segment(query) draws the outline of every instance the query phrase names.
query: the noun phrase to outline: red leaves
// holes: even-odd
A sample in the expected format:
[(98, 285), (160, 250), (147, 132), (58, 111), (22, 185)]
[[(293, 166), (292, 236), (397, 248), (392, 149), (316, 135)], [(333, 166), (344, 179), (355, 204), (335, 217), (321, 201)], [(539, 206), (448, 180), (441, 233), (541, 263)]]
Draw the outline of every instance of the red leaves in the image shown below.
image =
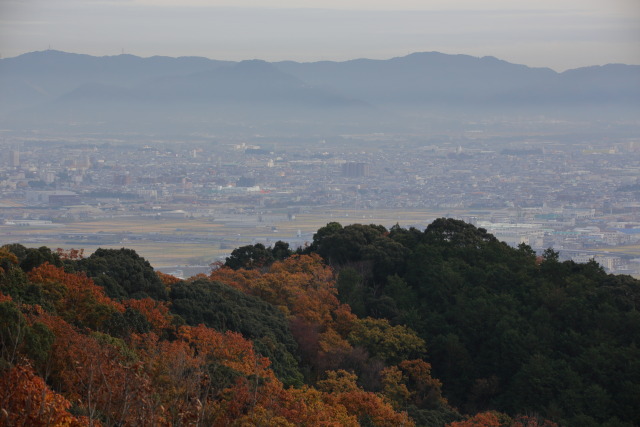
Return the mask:
[(160, 279), (165, 286), (168, 287), (180, 281), (180, 279), (176, 277), (169, 274), (164, 273), (160, 271), (156, 271), (156, 274)]
[(261, 273), (257, 270), (252, 270), (221, 268), (212, 272), (210, 276), (211, 280), (219, 281), (239, 289), (249, 294), (254, 295), (280, 308), (287, 314), (293, 315), (312, 323), (327, 325), (334, 322), (333, 312), (342, 307), (338, 299), (332, 270), (324, 264), (321, 258), (315, 255), (294, 255), (283, 261), (274, 263), (267, 272)]
[(44, 426), (49, 425), (82, 426), (87, 422), (72, 416), (68, 411), (71, 405), (69, 401), (61, 395), (52, 391), (45, 383), (43, 379), (36, 375), (32, 368), (28, 365), (16, 365), (0, 377), (0, 425)]
[(80, 407), (86, 415), (93, 419), (99, 412), (111, 423), (138, 424), (145, 420), (153, 419), (157, 409), (152, 396), (152, 391), (148, 380), (139, 374), (138, 366), (123, 342), (107, 335), (94, 332), (90, 336), (80, 333), (59, 317), (43, 314), (37, 319), (48, 326), (54, 333), (56, 338), (53, 345), (51, 360), (52, 379), (68, 399), (79, 402)]
[(56, 254), (60, 257), (61, 260), (76, 260), (83, 259), (84, 257), (84, 249), (76, 249), (70, 248), (72, 249), (65, 250), (61, 248), (57, 248), (56, 250)]
[(12, 297), (9, 295), (4, 295), (0, 290), (0, 303), (8, 301), (13, 301)]
[(464, 421), (454, 422), (447, 425), (447, 427), (501, 427), (502, 423), (501, 423), (497, 412), (485, 412), (484, 413), (480, 413)]
[(160, 334), (165, 330), (170, 328), (171, 324), (172, 316), (169, 312), (169, 308), (167, 303), (149, 298), (148, 297), (143, 299), (132, 299), (124, 301), (123, 303), (125, 307), (134, 309), (141, 313), (151, 325), (154, 332)]
[(125, 312), (122, 304), (115, 302), (105, 295), (104, 290), (84, 275), (67, 273), (62, 268), (46, 263), (29, 271), (28, 277), (31, 282), (41, 285), (49, 300), (57, 313), (70, 322), (87, 326), (93, 329), (99, 329), (114, 311)]

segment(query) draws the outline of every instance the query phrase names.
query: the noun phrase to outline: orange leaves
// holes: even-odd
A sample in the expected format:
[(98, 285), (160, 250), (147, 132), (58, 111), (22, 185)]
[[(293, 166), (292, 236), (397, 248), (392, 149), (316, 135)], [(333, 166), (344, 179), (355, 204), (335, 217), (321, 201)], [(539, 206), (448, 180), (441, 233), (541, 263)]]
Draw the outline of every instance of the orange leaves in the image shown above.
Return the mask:
[(180, 282), (180, 279), (176, 277), (169, 274), (164, 273), (160, 271), (155, 271), (156, 275), (160, 278), (161, 282), (167, 287), (169, 287), (174, 284)]
[[(96, 423), (99, 418), (105, 425), (270, 425), (286, 427), (301, 425), (357, 426), (359, 421), (369, 421), (377, 425), (413, 425), (406, 414), (397, 412), (383, 396), (365, 391), (357, 385), (355, 374), (344, 371), (329, 372), (328, 377), (319, 383), (322, 391), (308, 386), (285, 389), (270, 367), (270, 361), (255, 352), (252, 342), (235, 332), (220, 332), (202, 325), (174, 327), (168, 303), (149, 298), (114, 302), (86, 276), (68, 273), (49, 264), (44, 264), (28, 272), (28, 280), (42, 288), (46, 305), (18, 307), (29, 325), (44, 324), (52, 342), (46, 348), (46, 363), (31, 365), (46, 367), (50, 383), (61, 395), (51, 392), (43, 381), (28, 368), (13, 368), (0, 378), (0, 384), (28, 384), (24, 396), (0, 390), (0, 403), (10, 417), (16, 417), (17, 408), (37, 408), (36, 412), (22, 411), (20, 416), (47, 415), (52, 425), (71, 425), (79, 421), (68, 413), (70, 402), (74, 402), (74, 413), (85, 416), (81, 421)], [(338, 302), (333, 273), (318, 256), (296, 256), (273, 264), (267, 271), (218, 269), (211, 274), (211, 279), (224, 282), (278, 306), (290, 316), (291, 324), (299, 326), (299, 342), (302, 349), (318, 355), (318, 374), (354, 352), (347, 338), (359, 323), (348, 307)], [(411, 374), (399, 367), (400, 383)], [(63, 257), (77, 260), (81, 253), (64, 253)], [(24, 418), (26, 424), (37, 425), (40, 421)], [(173, 283), (171, 277), (163, 277), (165, 285)], [(0, 300), (11, 300), (0, 293)]]
[(248, 293), (255, 287), (256, 279), (261, 276), (260, 272), (256, 270), (247, 270), (243, 269), (235, 270), (226, 267), (222, 267), (215, 270), (210, 274), (209, 278), (214, 281), (219, 281)]
[(10, 266), (18, 264), (18, 259), (15, 254), (3, 248), (0, 248), (0, 274), (4, 273)]
[(207, 385), (205, 368), (204, 355), (197, 355), (187, 342), (180, 340), (173, 341), (159, 340), (157, 335), (150, 333), (142, 335), (132, 335), (132, 340), (142, 363), (142, 368), (150, 382), (155, 395), (164, 409), (163, 417), (168, 423), (178, 425), (193, 422), (199, 418), (200, 408), (197, 403)]
[(201, 325), (196, 327), (182, 326), (177, 333), (177, 341), (159, 340), (157, 334), (132, 335), (132, 342), (142, 360), (145, 371), (151, 380), (155, 391), (166, 410), (164, 416), (171, 424), (200, 423), (207, 425), (226, 425), (237, 418), (246, 415), (249, 407), (255, 404), (255, 399), (249, 389), (249, 383), (255, 380), (261, 390), (270, 384), (278, 382), (269, 367), (269, 360), (256, 355), (251, 342), (245, 339), (239, 334), (231, 332), (222, 333)]
[(411, 427), (415, 425), (406, 412), (396, 412), (392, 406), (381, 397), (373, 393), (359, 389), (351, 391), (337, 394), (337, 401), (345, 407), (349, 414), (353, 414), (360, 420), (370, 420), (373, 425), (381, 427), (395, 427), (400, 426)]
[(423, 360), (417, 359), (415, 360), (406, 360), (401, 362), (398, 366), (401, 370), (403, 374), (403, 379), (405, 383), (411, 391), (411, 401), (418, 407), (436, 407), (442, 404), (446, 404), (446, 400), (442, 396), (441, 391), (442, 383), (431, 376), (431, 365)]
[(283, 271), (293, 274), (304, 274), (308, 279), (307, 287), (314, 286), (329, 282), (333, 280), (333, 272), (329, 267), (325, 265), (321, 257), (315, 253), (308, 255), (294, 255), (280, 262), (274, 264), (270, 271), (276, 273)]
[(442, 385), (440, 381), (431, 377), (431, 365), (420, 359), (403, 361), (396, 366), (387, 367), (381, 371), (384, 394), (398, 407), (405, 406), (408, 402), (420, 408), (434, 409), (442, 405), (446, 405), (446, 400), (442, 397), (441, 390)]
[(276, 427), (296, 427), (296, 424), (289, 421), (284, 417), (275, 415), (273, 411), (268, 410), (262, 406), (258, 406), (250, 413), (235, 420), (234, 424), (241, 427), (265, 426)]
[(447, 427), (501, 427), (502, 424), (498, 413), (492, 411), (488, 412), (479, 413), (472, 417), (467, 420), (463, 421), (454, 422), (447, 425)]
[(340, 336), (334, 329), (329, 329), (323, 333), (319, 337), (319, 342), (320, 350), (325, 353), (344, 352), (349, 352), (352, 348), (348, 341)]
[(19, 365), (13, 367), (7, 372), (0, 376), (0, 425), (15, 425), (34, 426), (38, 425), (67, 426), (82, 426), (87, 424), (67, 412), (71, 404), (67, 399), (49, 389), (42, 378), (38, 377), (29, 365)]
[(332, 270), (324, 264), (323, 260), (317, 255), (295, 255), (274, 264), (266, 271), (223, 268), (219, 268), (211, 273), (211, 280), (219, 281), (262, 299), (281, 309), (290, 319), (291, 332), (298, 344), (300, 353), (305, 363), (310, 364), (314, 370), (322, 371), (331, 360), (340, 359), (352, 350), (351, 345), (346, 338), (357, 319), (351, 312), (349, 306), (340, 303), (337, 297), (337, 291)]
[(329, 395), (312, 388), (304, 386), (299, 389), (292, 388), (280, 391), (278, 404), (274, 413), (282, 415), (288, 420), (297, 425), (316, 426), (355, 427), (359, 425), (355, 416), (349, 413), (344, 405), (339, 404)]
[(318, 388), (323, 391), (329, 393), (339, 393), (350, 392), (358, 390), (359, 388), (356, 383), (357, 379), (357, 375), (341, 369), (336, 371), (326, 371), (327, 378), (317, 382)]
[(55, 335), (51, 359), (51, 378), (69, 400), (78, 401), (80, 408), (89, 418), (94, 419), (99, 413), (110, 423), (138, 424), (145, 420), (154, 419), (155, 408), (149, 383), (144, 377), (139, 375), (136, 365), (126, 353), (126, 348), (121, 341), (104, 334), (83, 335), (59, 317), (41, 313), (38, 319), (53, 331)]
[(344, 304), (342, 304), (333, 310), (333, 316), (334, 320), (333, 327), (340, 335), (344, 337), (348, 336), (354, 325), (358, 319), (356, 315), (352, 313), (350, 307)]
[(243, 338), (241, 334), (229, 331), (222, 333), (206, 327), (202, 325), (196, 327), (182, 326), (179, 331), (179, 336), (186, 342), (194, 348), (196, 354), (202, 354), (217, 361), (227, 367), (245, 375), (257, 375), (263, 378), (273, 378), (273, 372), (268, 369), (270, 363), (267, 358), (256, 356), (251, 342)]
[(148, 297), (143, 299), (132, 299), (124, 301), (123, 303), (125, 307), (134, 309), (141, 313), (151, 325), (155, 333), (161, 333), (166, 329), (170, 328), (172, 316), (169, 312), (168, 304)]
[[(215, 425), (225, 426), (234, 424), (245, 425), (253, 425), (249, 421), (259, 419), (264, 420), (267, 416), (277, 420), (273, 425), (318, 426), (333, 426), (337, 427), (348, 426), (355, 427), (359, 425), (354, 415), (348, 413), (347, 409), (332, 396), (307, 386), (284, 389), (279, 381), (271, 381), (262, 385), (248, 380), (241, 380), (233, 387), (228, 390), (230, 400), (222, 404), (224, 411), (222, 416), (216, 420)], [(264, 425), (272, 425), (270, 420)]]
[(9, 301), (13, 301), (12, 297), (9, 295), (7, 295), (3, 294), (0, 290), (0, 303)]
[(42, 286), (49, 300), (53, 305), (56, 312), (68, 321), (97, 329), (103, 322), (109, 318), (114, 311), (124, 312), (124, 307), (106, 296), (102, 288), (94, 284), (91, 279), (79, 274), (66, 273), (63, 268), (46, 263), (29, 271), (28, 276), (30, 281)]
[(221, 333), (201, 325), (197, 327), (182, 326), (178, 332), (178, 340), (173, 342), (159, 341), (154, 334), (133, 337), (149, 374), (154, 380), (154, 387), (163, 402), (172, 402), (164, 417), (175, 422), (199, 422), (213, 426), (240, 425), (254, 425), (259, 422), (280, 426), (303, 425), (357, 426), (357, 416), (365, 417), (369, 416), (381, 425), (401, 424), (408, 421), (406, 415), (396, 413), (390, 405), (377, 396), (363, 391), (355, 385), (355, 375), (342, 372), (324, 382), (328, 384), (333, 381), (336, 385), (326, 385), (333, 393), (324, 392), (308, 387), (284, 389), (268, 367), (269, 361), (256, 355), (250, 342), (233, 332)]
[(330, 268), (326, 266), (317, 254), (311, 255), (294, 255), (281, 262), (274, 263), (268, 273), (263, 276), (274, 286), (278, 284), (282, 286), (285, 296), (284, 300), (289, 302), (288, 307), (291, 313), (310, 322), (327, 325), (333, 322), (332, 312), (340, 306), (337, 296), (337, 291), (333, 277), (333, 273)]
[(318, 255), (295, 255), (288, 258), (283, 261), (274, 263), (265, 274), (255, 270), (220, 268), (211, 273), (210, 279), (220, 281), (264, 300), (280, 308), (286, 313), (302, 318), (308, 322), (328, 325), (334, 321), (332, 313), (341, 307), (339, 303), (331, 269), (325, 265)]
[(389, 402), (384, 399), (380, 396), (371, 392), (367, 392), (362, 389), (356, 384), (357, 376), (344, 370), (338, 370), (336, 371), (327, 371), (327, 378), (318, 382), (318, 387), (322, 390), (328, 393), (328, 398), (334, 400), (334, 402), (344, 406), (349, 414), (355, 416), (360, 420), (370, 420), (375, 426), (414, 426), (413, 422), (405, 412), (396, 412)]

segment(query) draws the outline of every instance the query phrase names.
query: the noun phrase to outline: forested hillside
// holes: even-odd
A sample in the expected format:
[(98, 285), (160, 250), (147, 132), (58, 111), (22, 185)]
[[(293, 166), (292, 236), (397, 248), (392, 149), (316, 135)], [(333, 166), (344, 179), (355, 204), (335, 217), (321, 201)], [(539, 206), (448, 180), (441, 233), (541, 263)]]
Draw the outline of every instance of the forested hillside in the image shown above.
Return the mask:
[(439, 218), (424, 231), (383, 226), (326, 224), (304, 250), (293, 251), (282, 241), (268, 248), (260, 244), (239, 248), (209, 275), (182, 280), (154, 271), (147, 261), (131, 250), (100, 249), (87, 258), (79, 251), (34, 249), (15, 244), (0, 247), (0, 425), (114, 425), (412, 426), (631, 426), (640, 424), (640, 313), (640, 282), (627, 276), (608, 276), (596, 263), (561, 262), (551, 249), (539, 258), (526, 244), (513, 249), (482, 230), (460, 221)]

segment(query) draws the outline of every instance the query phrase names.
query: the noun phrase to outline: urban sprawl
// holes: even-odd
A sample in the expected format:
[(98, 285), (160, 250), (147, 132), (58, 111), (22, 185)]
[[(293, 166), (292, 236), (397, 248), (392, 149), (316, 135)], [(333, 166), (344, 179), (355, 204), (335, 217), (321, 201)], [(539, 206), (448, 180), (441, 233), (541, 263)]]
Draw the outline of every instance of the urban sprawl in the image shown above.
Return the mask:
[[(296, 248), (311, 240), (315, 224), (295, 226), (296, 218), (310, 212), (339, 212), (323, 222), (368, 223), (381, 212), (397, 211), (397, 221), (382, 225), (424, 228), (435, 216), (457, 217), (485, 229), (510, 245), (527, 244), (540, 253), (550, 247), (560, 252), (562, 258), (584, 263), (593, 258), (609, 272), (640, 275), (640, 140), (559, 141), (548, 138), (501, 138), (496, 142), (488, 136), (468, 133), (461, 137), (428, 138), (378, 134), (348, 135), (301, 144), (264, 138), (228, 139), (194, 135), (186, 140), (148, 139), (142, 142), (94, 137), (58, 138), (38, 136), (5, 136), (0, 175), (0, 215), (2, 243), (16, 242), (31, 246), (47, 245), (54, 235), (61, 241), (75, 244), (125, 246), (136, 239), (154, 240), (155, 231), (123, 234), (114, 229), (72, 236), (65, 228), (72, 223), (124, 217), (145, 217), (150, 221), (208, 219), (211, 223), (232, 221), (258, 225), (273, 234), (273, 238), (247, 231), (224, 239), (211, 240), (224, 254), (241, 244), (285, 242)], [(193, 232), (174, 237), (182, 243), (206, 239), (211, 235)], [(406, 221), (401, 212), (420, 211), (431, 212), (421, 221)], [(277, 223), (293, 222), (296, 233), (279, 233)], [(172, 243), (164, 233), (162, 239), (169, 249)]]

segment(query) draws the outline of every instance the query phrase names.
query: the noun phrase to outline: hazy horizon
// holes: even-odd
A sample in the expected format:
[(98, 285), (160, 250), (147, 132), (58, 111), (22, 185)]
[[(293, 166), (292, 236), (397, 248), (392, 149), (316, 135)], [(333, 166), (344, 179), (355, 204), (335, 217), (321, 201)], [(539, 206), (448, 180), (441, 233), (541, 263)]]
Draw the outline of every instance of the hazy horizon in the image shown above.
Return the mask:
[(166, 0), (79, 1), (75, 0), (31, 1), (4, 0), (0, 5), (0, 56), (7, 58), (29, 52), (50, 49), (96, 56), (109, 56), (125, 53), (143, 57), (158, 56), (197, 56), (221, 60), (262, 59), (268, 61), (292, 60), (297, 62), (340, 61), (360, 58), (385, 59), (404, 56), (413, 52), (437, 52), (469, 55), (478, 57), (491, 56), (513, 63), (562, 70), (611, 63), (640, 64), (640, 4), (631, 0), (547, 1), (530, 2), (493, 0), (479, 4), (468, 1), (433, 1), (428, 3), (406, 0), (395, 2), (329, 2), (276, 0), (268, 3), (246, 0), (238, 2), (190, 0), (181, 2)]
[(379, 57), (357, 56), (352, 58), (342, 59), (320, 59), (316, 60), (312, 59), (306, 60), (282, 59), (272, 61), (267, 59), (256, 57), (250, 57), (233, 60), (224, 58), (195, 55), (141, 55), (134, 53), (123, 51), (117, 53), (100, 55), (96, 55), (84, 52), (77, 52), (57, 49), (53, 46), (43, 49), (25, 52), (12, 57), (0, 57), (0, 60), (16, 58), (25, 55), (36, 53), (40, 53), (49, 51), (75, 55), (85, 55), (98, 58), (111, 58), (125, 55), (137, 57), (142, 59), (157, 58), (172, 58), (176, 59), (185, 58), (201, 58), (216, 61), (227, 61), (230, 63), (236, 63), (248, 61), (262, 61), (275, 64), (285, 62), (293, 62), (303, 64), (310, 64), (324, 62), (333, 62), (337, 63), (361, 60), (369, 60), (384, 61), (401, 58), (416, 54), (429, 54), (433, 53), (454, 56), (465, 56), (479, 59), (488, 58), (493, 58), (515, 65), (523, 65), (530, 68), (543, 68), (550, 69), (558, 73), (581, 68), (594, 67), (619, 64), (624, 65), (640, 65), (640, 63), (634, 63), (612, 62), (597, 64), (587, 64), (559, 70), (546, 66), (529, 65), (524, 63), (511, 61), (504, 58), (493, 55), (478, 55), (455, 52), (429, 51), (413, 51), (402, 54), (384, 57)]

